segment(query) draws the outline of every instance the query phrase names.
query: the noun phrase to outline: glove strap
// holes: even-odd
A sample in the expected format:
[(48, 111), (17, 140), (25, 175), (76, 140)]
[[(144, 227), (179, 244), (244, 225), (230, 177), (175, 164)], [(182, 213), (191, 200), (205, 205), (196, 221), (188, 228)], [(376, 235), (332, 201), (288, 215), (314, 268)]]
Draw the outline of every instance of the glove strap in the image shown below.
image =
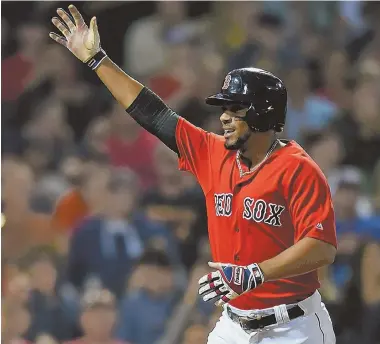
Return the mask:
[(102, 49), (98, 52), (92, 57), (87, 61), (85, 62), (89, 68), (90, 67), (93, 70), (95, 71), (99, 66), (102, 62), (107, 56), (106, 52)]
[(256, 287), (264, 283), (264, 276), (258, 264), (254, 263), (255, 264), (248, 265), (247, 267), (251, 272), (254, 277), (256, 286), (254, 287)]

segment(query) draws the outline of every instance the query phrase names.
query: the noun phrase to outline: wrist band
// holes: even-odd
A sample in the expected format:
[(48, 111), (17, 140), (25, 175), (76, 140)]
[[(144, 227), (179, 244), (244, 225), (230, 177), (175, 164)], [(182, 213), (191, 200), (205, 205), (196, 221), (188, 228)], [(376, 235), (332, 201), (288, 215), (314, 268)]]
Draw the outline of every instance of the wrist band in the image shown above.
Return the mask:
[(261, 269), (258, 264), (255, 263), (247, 266), (250, 271), (251, 271), (255, 278), (255, 280), (256, 286), (260, 285), (264, 283), (264, 276), (261, 270)]
[(95, 54), (91, 59), (86, 62), (87, 66), (91, 68), (92, 70), (96, 70), (99, 66), (101, 63), (107, 56), (106, 52), (102, 49), (100, 51)]

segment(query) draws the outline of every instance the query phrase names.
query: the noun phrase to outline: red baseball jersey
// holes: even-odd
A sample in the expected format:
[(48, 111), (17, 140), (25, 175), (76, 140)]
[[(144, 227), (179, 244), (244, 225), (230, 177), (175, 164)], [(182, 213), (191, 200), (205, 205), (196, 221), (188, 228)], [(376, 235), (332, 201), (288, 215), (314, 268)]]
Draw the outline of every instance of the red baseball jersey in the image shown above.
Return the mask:
[[(261, 262), (276, 256), (305, 237), (311, 237), (330, 243), (336, 247), (336, 237), (335, 220), (330, 191), (326, 178), (316, 164), (296, 142), (290, 140), (285, 146), (271, 154), (266, 161), (250, 174), (247, 166), (241, 165), (245, 173), (241, 177), (237, 163), (237, 152), (224, 149), (224, 137), (207, 132), (193, 125), (181, 118), (177, 124), (176, 137), (180, 155), (179, 160), (179, 168), (190, 172), (198, 179), (206, 198), (209, 237), (213, 261), (241, 265)], [(243, 310), (268, 308), (280, 304), (289, 304), (304, 299), (320, 287), (316, 270), (306, 274), (290, 278), (267, 282), (255, 289), (231, 301), (231, 305)]]

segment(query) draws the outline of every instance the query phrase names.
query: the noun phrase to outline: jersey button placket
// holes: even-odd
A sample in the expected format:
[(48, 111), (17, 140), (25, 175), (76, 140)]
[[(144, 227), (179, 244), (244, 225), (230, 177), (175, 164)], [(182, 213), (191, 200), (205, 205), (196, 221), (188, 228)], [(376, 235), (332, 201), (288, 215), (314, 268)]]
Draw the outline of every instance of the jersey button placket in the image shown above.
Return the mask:
[(240, 229), (237, 227), (235, 227), (235, 232), (238, 233), (239, 233)]
[(238, 262), (240, 260), (240, 256), (237, 254), (235, 254), (234, 257), (234, 261)]

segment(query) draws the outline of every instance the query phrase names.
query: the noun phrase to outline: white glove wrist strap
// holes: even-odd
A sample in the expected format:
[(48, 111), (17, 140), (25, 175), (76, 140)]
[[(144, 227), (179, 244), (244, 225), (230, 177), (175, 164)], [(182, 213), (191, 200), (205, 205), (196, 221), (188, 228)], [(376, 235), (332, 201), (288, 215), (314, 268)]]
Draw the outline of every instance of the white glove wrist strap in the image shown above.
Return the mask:
[(87, 61), (85, 62), (89, 68), (90, 67), (92, 70), (96, 70), (99, 67), (102, 62), (107, 56), (106, 52), (102, 49), (100, 49), (96, 54)]
[(258, 264), (256, 263), (246, 266), (251, 272), (254, 276), (257, 284), (257, 286), (262, 284), (263, 282), (264, 284), (264, 276)]

